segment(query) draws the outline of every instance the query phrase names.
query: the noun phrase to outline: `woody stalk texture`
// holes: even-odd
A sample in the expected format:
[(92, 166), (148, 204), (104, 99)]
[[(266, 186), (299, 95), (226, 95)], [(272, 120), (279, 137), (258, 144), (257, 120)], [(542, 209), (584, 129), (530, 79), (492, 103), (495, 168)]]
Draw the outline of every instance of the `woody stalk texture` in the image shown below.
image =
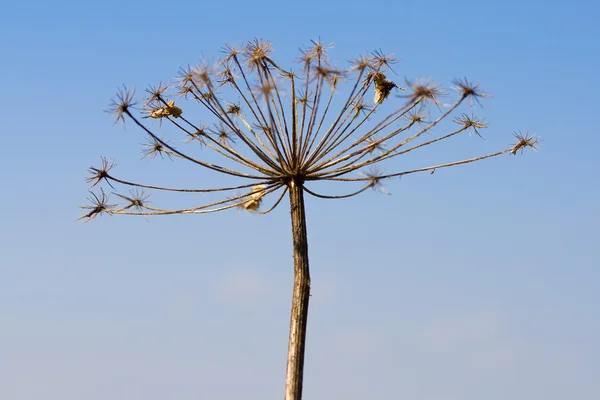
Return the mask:
[[(410, 152), (415, 152), (468, 131), (479, 134), (487, 123), (470, 113), (459, 111), (464, 104), (471, 105), (488, 96), (476, 85), (466, 79), (456, 80), (450, 92), (430, 81), (406, 81), (402, 88), (392, 81), (394, 58), (378, 50), (350, 61), (348, 67), (340, 68), (331, 64), (327, 57), (328, 46), (313, 41), (310, 48), (303, 50), (294, 69), (285, 68), (272, 59), (270, 41), (254, 40), (242, 47), (226, 46), (222, 59), (213, 66), (206, 63), (181, 69), (175, 83), (161, 84), (147, 89), (147, 97), (137, 102), (134, 91), (124, 88), (118, 92), (111, 105), (116, 121), (131, 121), (149, 141), (143, 152), (144, 158), (167, 157), (185, 162), (242, 182), (215, 188), (174, 188), (126, 180), (113, 172), (114, 163), (103, 157), (99, 166), (91, 167), (88, 181), (93, 187), (101, 183), (109, 185), (121, 204), (113, 204), (104, 189), (91, 193), (82, 220), (90, 220), (102, 214), (137, 215), (201, 214), (239, 208), (258, 214), (269, 213), (279, 205), (287, 193), (289, 198), (293, 241), (294, 278), (285, 393), (285, 400), (301, 400), (308, 309), (311, 283), (310, 278), (304, 196), (308, 195), (324, 199), (339, 199), (357, 195), (370, 188), (383, 190), (382, 182), (386, 179), (451, 167), (509, 154), (516, 154), (527, 147), (536, 148), (538, 140), (534, 135), (515, 133), (516, 143), (494, 153), (388, 173), (380, 173), (379, 164)], [(172, 209), (153, 206), (148, 200), (150, 190), (207, 196), (225, 194), (219, 199), (185, 209)], [(319, 193), (312, 185), (316, 180), (352, 186), (344, 193)], [(158, 134), (158, 130), (176, 132), (188, 145), (176, 146)], [(427, 134), (444, 120), (452, 121), (444, 126), (454, 126), (442, 134)], [(218, 165), (199, 155), (207, 151), (212, 152), (210, 159), (221, 159)], [(124, 195), (116, 189), (128, 187), (130, 191)], [(203, 121), (196, 121), (195, 114), (204, 114)]]

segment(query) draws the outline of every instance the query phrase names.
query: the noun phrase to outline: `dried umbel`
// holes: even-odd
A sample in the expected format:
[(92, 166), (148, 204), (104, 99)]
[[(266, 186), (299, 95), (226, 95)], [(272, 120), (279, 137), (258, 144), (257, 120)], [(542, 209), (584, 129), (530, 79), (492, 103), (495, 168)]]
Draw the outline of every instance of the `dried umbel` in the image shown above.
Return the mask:
[[(398, 61), (394, 56), (378, 50), (350, 61), (348, 68), (333, 67), (326, 54), (333, 46), (315, 42), (301, 53), (299, 71), (284, 68), (272, 58), (272, 42), (256, 39), (242, 47), (226, 46), (224, 57), (214, 65), (202, 63), (194, 67), (182, 68), (176, 82), (150, 86), (141, 118), (136, 115), (135, 91), (120, 89), (110, 107), (119, 122), (128, 118), (141, 128), (148, 138), (142, 157), (149, 159), (158, 156), (184, 160), (216, 172), (251, 181), (225, 188), (181, 189), (146, 185), (120, 180), (108, 172), (114, 167), (104, 159), (102, 168), (92, 167), (93, 176), (88, 179), (94, 185), (102, 181), (146, 189), (198, 193), (226, 191), (249, 187), (266, 187), (259, 196), (253, 192), (186, 209), (116, 207), (101, 211), (114, 214), (153, 215), (181, 213), (204, 213), (239, 207), (257, 213), (269, 193), (280, 193), (273, 205), (278, 204), (293, 180), (307, 189), (311, 181), (363, 183), (363, 188), (373, 187), (373, 167), (382, 162), (433, 144), (469, 130), (479, 136), (488, 123), (472, 113), (463, 112), (453, 117), (463, 103), (470, 106), (489, 96), (476, 84), (464, 78), (453, 81), (453, 89), (459, 96), (453, 101), (439, 101), (448, 94), (440, 85), (430, 80), (406, 80), (406, 88), (402, 88), (390, 79), (391, 65)], [(526, 147), (535, 147), (539, 141), (534, 135), (520, 136), (516, 145), (491, 154), (386, 174), (377, 172), (377, 187), (389, 178), (464, 164), (509, 153), (516, 154)], [(171, 127), (180, 132), (184, 143), (199, 144), (223, 158), (223, 163), (215, 164), (180, 148), (157, 133), (155, 129), (169, 130), (169, 137), (173, 135)], [(427, 134), (448, 117), (460, 126), (456, 129), (433, 138)], [(320, 198), (339, 198), (362, 193), (362, 188), (343, 195), (329, 195), (306, 191)], [(207, 120), (195, 121), (196, 106), (204, 107)], [(162, 123), (151, 128), (142, 123), (143, 118), (159, 119)], [(187, 99), (185, 106), (175, 105), (175, 96)], [(367, 173), (352, 177), (348, 175), (366, 168)], [(429, 117), (431, 105), (437, 116)], [(374, 93), (372, 103), (367, 94)]]
[[(302, 51), (297, 68), (283, 66), (274, 60), (272, 42), (255, 39), (241, 47), (226, 46), (223, 58), (213, 65), (204, 62), (196, 66), (182, 68), (175, 82), (149, 87), (142, 112), (138, 113), (135, 91), (124, 88), (118, 92), (110, 107), (116, 122), (132, 121), (147, 138), (142, 157), (147, 159), (164, 158), (186, 162), (212, 173), (218, 173), (221, 180), (236, 179), (241, 182), (210, 188), (184, 188), (155, 185), (123, 179), (114, 174), (114, 163), (102, 158), (100, 167), (91, 167), (88, 181), (93, 187), (101, 183), (108, 183), (124, 204), (110, 204), (108, 195), (101, 189), (99, 194), (92, 193), (83, 220), (90, 220), (101, 214), (143, 215), (202, 214), (237, 208), (264, 215), (276, 208), (285, 196), (289, 195), (294, 257), (294, 286), (286, 381), (286, 400), (300, 400), (310, 282), (304, 199), (304, 194), (326, 199), (338, 199), (355, 196), (371, 188), (388, 194), (383, 185), (386, 179), (424, 172), (431, 174), (441, 169), (537, 148), (540, 139), (530, 134), (516, 134), (517, 143), (493, 153), (437, 164), (409, 168), (401, 163), (403, 169), (385, 174), (377, 167), (386, 162), (386, 167), (394, 167), (389, 161), (410, 152), (416, 152), (469, 131), (480, 137), (488, 122), (473, 114), (473, 105), (488, 96), (480, 87), (464, 78), (453, 81), (454, 99), (438, 84), (430, 80), (405, 80), (407, 88), (401, 88), (389, 77), (397, 58), (380, 50), (357, 57), (345, 67), (334, 66), (326, 54), (332, 46), (316, 42)], [(146, 191), (160, 191), (212, 196), (223, 193), (222, 197), (192, 207), (175, 209), (151, 206)], [(320, 194), (310, 187), (314, 181), (327, 181), (335, 190), (334, 182), (356, 186), (341, 194)], [(128, 195), (118, 194), (119, 187), (133, 188)], [(144, 118), (160, 120), (158, 124), (145, 124)], [(470, 114), (461, 110), (465, 106), (471, 107)]]

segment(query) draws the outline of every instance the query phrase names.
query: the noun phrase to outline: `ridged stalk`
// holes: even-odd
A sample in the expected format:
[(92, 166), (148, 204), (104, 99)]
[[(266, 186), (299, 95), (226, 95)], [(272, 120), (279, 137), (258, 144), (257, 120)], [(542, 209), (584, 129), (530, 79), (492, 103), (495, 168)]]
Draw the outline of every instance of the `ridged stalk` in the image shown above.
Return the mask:
[(308, 310), (311, 284), (309, 269), (306, 221), (302, 183), (292, 180), (289, 185), (290, 208), (292, 228), (294, 263), (294, 279), (289, 338), (286, 378), (285, 400), (301, 400), (302, 392), (305, 346)]

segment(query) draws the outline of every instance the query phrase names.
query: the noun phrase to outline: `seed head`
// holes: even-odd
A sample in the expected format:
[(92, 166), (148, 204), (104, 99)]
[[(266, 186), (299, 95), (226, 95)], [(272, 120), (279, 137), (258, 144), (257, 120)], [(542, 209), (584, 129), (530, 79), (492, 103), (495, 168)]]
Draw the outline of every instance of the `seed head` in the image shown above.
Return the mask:
[(413, 124), (420, 124), (428, 122), (426, 120), (428, 116), (428, 114), (425, 108), (421, 107), (419, 107), (419, 108), (411, 110), (408, 114), (407, 112), (406, 118), (410, 120)]
[(239, 54), (241, 54), (243, 50), (240, 50), (238, 46), (234, 45), (227, 44), (222, 48), (222, 52), (225, 53), (225, 57), (223, 58), (222, 63), (224, 65), (229, 65), (229, 63), (237, 58)]
[(200, 144), (204, 144), (204, 137), (208, 136), (208, 129), (207, 127), (203, 125), (203, 126), (199, 127), (196, 131), (190, 134), (188, 138), (183, 141), (187, 143), (194, 141), (198, 141)]
[(153, 103), (159, 102), (163, 99), (164, 95), (169, 89), (169, 85), (161, 82), (156, 86), (150, 86), (145, 90), (150, 96), (144, 100), (146, 100), (146, 105), (155, 104)]
[(244, 47), (243, 54), (245, 56), (247, 65), (250, 70), (254, 70), (257, 69), (262, 70), (266, 65), (266, 61), (269, 60), (269, 55), (272, 50), (272, 42), (266, 40), (260, 39), (255, 39), (251, 41)]
[(350, 59), (349, 61), (351, 65), (350, 71), (351, 70), (358, 71), (362, 72), (368, 69), (375, 69), (372, 57), (368, 56), (361, 55), (355, 59)]
[(458, 91), (462, 96), (464, 98), (469, 98), (469, 104), (472, 105), (472, 101), (475, 100), (479, 106), (482, 106), (479, 100), (481, 98), (488, 98), (492, 96), (490, 95), (479, 88), (479, 84), (475, 84), (467, 80), (467, 78), (461, 79), (455, 79), (453, 82), (454, 86), (454, 90)]
[(208, 65), (207, 61), (203, 61), (203, 62), (199, 64), (194, 68), (193, 73), (193, 81), (197, 87), (205, 87), (212, 88), (212, 77), (214, 73), (214, 68)]
[(362, 112), (365, 116), (372, 108), (372, 107), (361, 100), (358, 100), (354, 102), (354, 106), (355, 116), (358, 116)]
[(312, 40), (310, 41), (314, 44), (313, 45), (309, 50), (309, 54), (310, 53), (316, 58), (323, 60), (327, 53), (327, 50), (333, 48), (335, 44), (331, 43), (327, 45), (323, 44), (320, 40)]
[(236, 139), (233, 132), (229, 129), (223, 124), (217, 126), (216, 127), (213, 132), (214, 133), (215, 133), (218, 138), (219, 142), (225, 147), (231, 147), (231, 145), (235, 143)]
[(145, 208), (148, 203), (149, 194), (147, 194), (141, 189), (136, 188), (136, 189), (130, 191), (130, 196), (125, 196), (117, 193), (113, 193), (123, 199), (128, 201), (130, 203), (123, 209), (128, 209), (132, 207), (136, 209), (137, 211), (141, 211)]
[(488, 125), (486, 119), (479, 119), (473, 115), (470, 116), (464, 113), (459, 117), (455, 117), (452, 122), (463, 125), (466, 128), (472, 128), (477, 136), (482, 137), (478, 129), (485, 129)]
[(231, 104), (227, 107), (226, 112), (226, 113), (235, 115), (237, 116), (241, 114), (241, 109), (240, 105), (236, 104)]
[(439, 97), (445, 96), (445, 93), (441, 87), (441, 86), (430, 80), (425, 81), (421, 80), (415, 82), (407, 79), (405, 83), (409, 86), (413, 93), (402, 97), (406, 97), (412, 99), (410, 100), (415, 102), (420, 101), (430, 101), (437, 105), (439, 104), (438, 96)]
[(171, 155), (167, 151), (162, 143), (157, 140), (153, 138), (149, 138), (144, 145), (144, 149), (142, 152), (142, 159), (146, 158), (151, 159), (155, 158), (157, 155), (164, 159), (163, 155), (167, 155), (171, 159)]
[(106, 111), (115, 115), (115, 119), (114, 124), (120, 121), (125, 122), (124, 116), (129, 110), (137, 105), (133, 100), (135, 93), (135, 89), (131, 90), (126, 88), (128, 87), (124, 86), (118, 89), (116, 96), (112, 99), (108, 110)]
[(372, 62), (373, 68), (377, 71), (379, 71), (386, 67), (390, 70), (395, 73), (391, 66), (391, 65), (399, 62), (400, 61), (395, 57), (393, 53), (388, 54), (382, 53), (384, 52), (380, 49), (371, 53), (372, 55)]
[(109, 197), (104, 192), (102, 188), (99, 196), (92, 192), (89, 193), (92, 195), (87, 198), (91, 202), (91, 206), (80, 206), (80, 208), (86, 210), (90, 210), (89, 212), (77, 219), (78, 220), (86, 220), (86, 222), (93, 219), (97, 216), (109, 211), (112, 207), (113, 208), (117, 206), (114, 204), (108, 204)]
[(359, 172), (363, 177), (368, 178), (368, 182), (367, 187), (371, 188), (371, 189), (375, 190), (379, 189), (382, 193), (386, 194), (390, 194), (385, 188), (381, 182), (382, 178), (381, 177), (381, 173), (376, 167), (372, 167), (368, 172)]
[(524, 148), (529, 147), (536, 151), (539, 149), (539, 143), (541, 140), (541, 138), (537, 137), (533, 134), (516, 132), (512, 135), (519, 140), (513, 147), (510, 154), (516, 155), (519, 150), (522, 154)]
[(108, 161), (105, 157), (101, 157), (101, 168), (91, 167), (87, 170), (94, 175), (86, 178), (86, 182), (91, 183), (90, 189), (97, 185), (103, 179), (112, 187), (109, 180), (110, 175), (108, 173), (115, 165), (113, 160)]
[(371, 154), (376, 150), (377, 150), (383, 153), (385, 150), (385, 142), (380, 139), (375, 139), (371, 137), (370, 136), (367, 140), (366, 138), (368, 152)]

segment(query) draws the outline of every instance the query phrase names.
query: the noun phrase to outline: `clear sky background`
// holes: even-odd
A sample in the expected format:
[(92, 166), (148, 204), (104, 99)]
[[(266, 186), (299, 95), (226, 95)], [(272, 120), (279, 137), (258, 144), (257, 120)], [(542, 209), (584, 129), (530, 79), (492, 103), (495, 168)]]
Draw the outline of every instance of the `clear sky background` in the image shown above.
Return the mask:
[[(469, 156), (487, 153), (513, 144), (512, 130), (534, 131), (543, 137), (542, 150), (388, 182), (389, 197), (372, 191), (346, 201), (307, 200), (312, 287), (305, 380), (305, 399), (522, 400), (600, 399), (600, 170), (597, 96), (600, 90), (600, 7), (593, 1), (355, 1), (253, 2), (111, 1), (22, 1), (3, 4), (0, 16), (2, 88), (0, 94), (2, 153), (0, 162), (0, 398), (4, 400), (52, 400), (275, 399), (283, 396), (292, 273), (291, 238), (287, 203), (265, 217), (234, 211), (210, 215), (143, 218), (104, 216), (86, 225), (75, 221), (87, 196), (86, 169), (102, 156), (116, 158), (118, 176), (158, 183), (197, 187), (218, 185), (220, 177), (176, 160), (140, 160), (141, 131), (130, 125), (124, 129), (103, 112), (121, 83), (140, 89), (174, 77), (179, 67), (218, 57), (223, 43), (242, 43), (256, 37), (274, 40), (275, 59), (286, 67), (313, 38), (336, 43), (331, 57), (341, 64), (360, 53), (379, 48), (399, 55), (398, 78), (432, 77), (447, 86), (453, 78), (468, 76), (494, 95), (477, 113), (491, 122), (483, 140), (467, 135), (462, 139)], [(442, 146), (411, 160), (416, 167), (454, 159), (459, 148)]]

